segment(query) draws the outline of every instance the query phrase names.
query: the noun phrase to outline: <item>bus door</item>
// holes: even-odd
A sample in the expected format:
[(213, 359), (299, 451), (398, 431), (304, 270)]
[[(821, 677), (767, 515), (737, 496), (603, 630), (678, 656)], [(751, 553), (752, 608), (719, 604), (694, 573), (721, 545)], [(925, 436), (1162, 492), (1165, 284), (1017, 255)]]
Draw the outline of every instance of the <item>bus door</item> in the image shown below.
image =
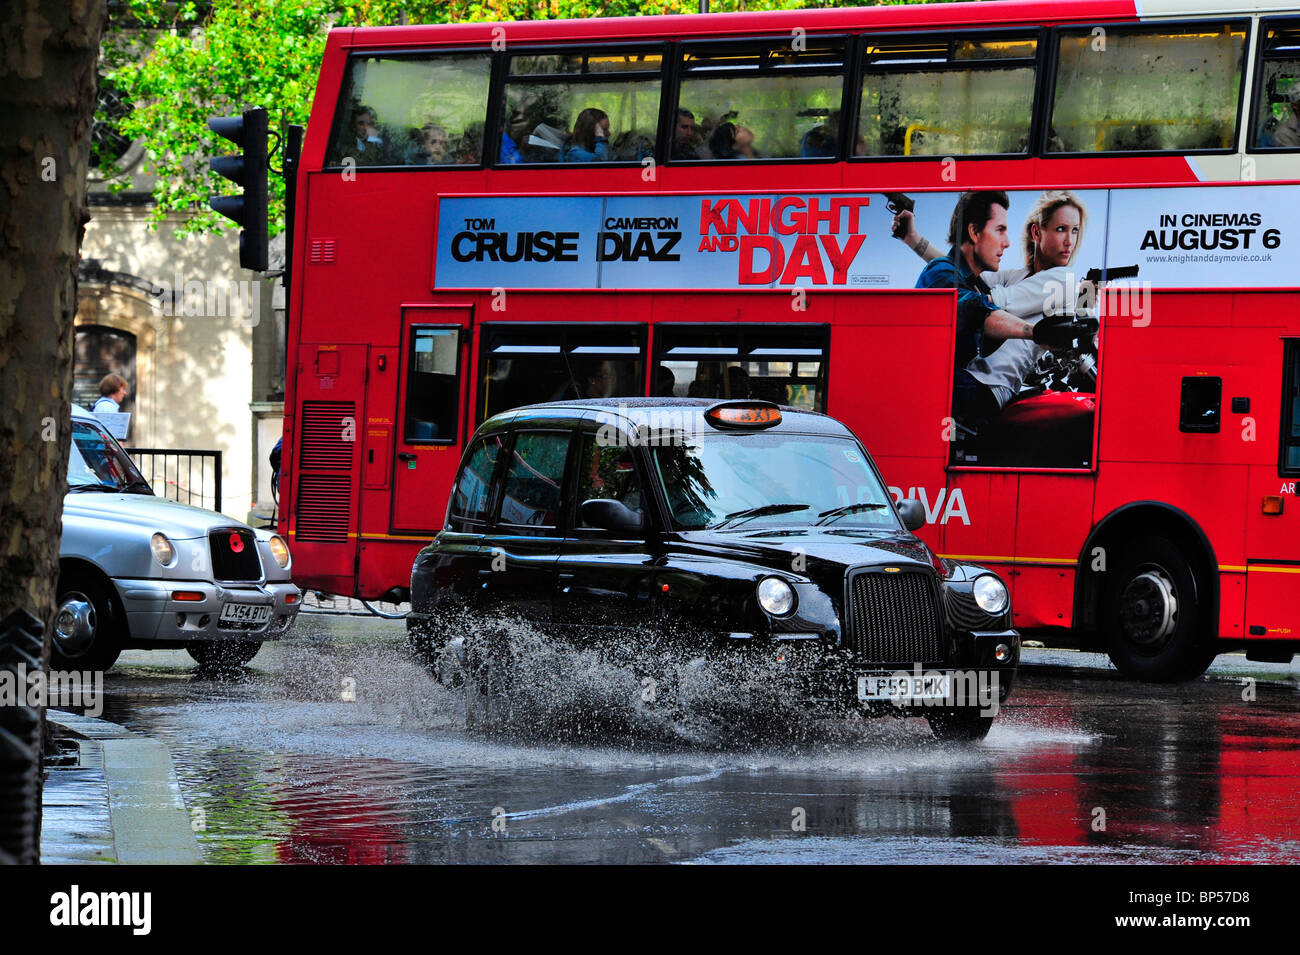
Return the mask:
[[(401, 355), (394, 440), (378, 446), (392, 448), (391, 457), (376, 455), (376, 467), (393, 466), (390, 527), (393, 533), (433, 536), (442, 526), (447, 497), (466, 440), (466, 385), (473, 306), (425, 306), (403, 308)], [(377, 470), (375, 480), (387, 476)]]
[[(1229, 392), (1224, 398), (1225, 428), (1245, 432), (1244, 415), (1252, 413), (1259, 433), (1253, 447), (1258, 449), (1249, 471), (1249, 484), (1246, 503), (1246, 557), (1247, 563), (1245, 637), (1257, 640), (1300, 640), (1300, 616), (1297, 612), (1296, 594), (1300, 593), (1300, 495), (1296, 494), (1300, 484), (1300, 339), (1291, 338), (1282, 342), (1283, 364), (1280, 400), (1271, 387), (1277, 373), (1268, 374), (1267, 363), (1260, 362), (1260, 379), (1254, 390), (1262, 407), (1249, 408), (1245, 399)], [(1265, 423), (1274, 417), (1269, 405), (1280, 407), (1278, 443), (1274, 444)], [(1276, 343), (1269, 350), (1276, 356)]]

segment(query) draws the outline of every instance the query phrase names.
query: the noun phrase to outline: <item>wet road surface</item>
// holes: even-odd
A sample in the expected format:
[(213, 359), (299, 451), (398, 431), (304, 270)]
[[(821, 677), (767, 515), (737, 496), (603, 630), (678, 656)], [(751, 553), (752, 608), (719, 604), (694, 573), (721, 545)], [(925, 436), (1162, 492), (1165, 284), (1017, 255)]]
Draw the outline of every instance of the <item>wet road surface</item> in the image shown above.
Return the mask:
[(565, 697), (562, 720), (544, 713), (521, 735), (491, 736), (465, 731), (463, 691), (438, 686), (405, 652), (402, 622), (304, 614), (291, 641), (266, 647), (248, 668), (232, 678), (199, 672), (183, 651), (127, 652), (107, 678), (104, 717), (167, 743), (207, 861), (216, 863), (541, 862), (1165, 862), (1300, 861), (1300, 666), (1255, 665), (1238, 656), (1222, 657), (1207, 678), (1175, 687), (1126, 682), (1097, 655), (1029, 649), (1016, 691), (985, 742), (974, 746), (935, 743), (924, 720), (805, 720), (747, 736), (706, 720), (652, 721), (631, 705), (615, 732), (604, 735), (573, 712), (605, 693), (631, 699), (640, 685), (637, 673), (549, 671), (537, 679)]

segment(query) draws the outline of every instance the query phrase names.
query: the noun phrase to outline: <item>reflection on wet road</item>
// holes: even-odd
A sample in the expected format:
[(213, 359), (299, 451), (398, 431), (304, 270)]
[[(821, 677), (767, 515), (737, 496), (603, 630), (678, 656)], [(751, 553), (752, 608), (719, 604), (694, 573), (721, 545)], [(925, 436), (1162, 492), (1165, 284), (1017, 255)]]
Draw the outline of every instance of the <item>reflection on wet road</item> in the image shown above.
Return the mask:
[[(220, 680), (197, 673), (183, 652), (128, 652), (108, 678), (105, 718), (160, 738), (171, 748), (186, 804), (201, 824), (200, 844), (209, 862), (356, 863), (401, 862), (778, 862), (1300, 861), (1300, 666), (1254, 666), (1237, 657), (1222, 658), (1208, 678), (1176, 687), (1128, 683), (1090, 655), (1031, 651), (1016, 692), (984, 744), (969, 748), (933, 742), (923, 720), (823, 721), (789, 735), (799, 742), (740, 744), (724, 736), (665, 742), (661, 735), (574, 744), (534, 737), (505, 740), (465, 732), (461, 692), (436, 685), (404, 652), (401, 622), (313, 617), (302, 620), (295, 641), (266, 648), (240, 679)], [(1254, 701), (1244, 700), (1240, 672), (1257, 678)]]

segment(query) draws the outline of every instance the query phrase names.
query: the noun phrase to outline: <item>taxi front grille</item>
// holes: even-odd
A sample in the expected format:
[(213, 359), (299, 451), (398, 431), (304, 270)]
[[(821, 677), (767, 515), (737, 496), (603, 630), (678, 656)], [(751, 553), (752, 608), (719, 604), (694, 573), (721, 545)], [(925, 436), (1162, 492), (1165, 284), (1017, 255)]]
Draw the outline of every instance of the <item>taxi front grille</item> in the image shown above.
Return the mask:
[(940, 663), (945, 660), (942, 629), (934, 589), (927, 575), (917, 572), (896, 572), (861, 571), (853, 575), (849, 582), (849, 644), (859, 662), (889, 664)]
[(209, 542), (212, 559), (214, 579), (221, 581), (258, 581), (263, 577), (255, 537), (250, 531), (228, 528), (209, 531)]

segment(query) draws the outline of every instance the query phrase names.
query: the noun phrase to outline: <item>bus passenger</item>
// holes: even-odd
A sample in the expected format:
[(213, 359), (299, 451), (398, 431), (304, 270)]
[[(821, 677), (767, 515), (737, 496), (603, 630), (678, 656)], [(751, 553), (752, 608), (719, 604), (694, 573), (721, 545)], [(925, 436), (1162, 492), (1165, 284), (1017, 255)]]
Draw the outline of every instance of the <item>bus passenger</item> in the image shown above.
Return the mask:
[(513, 109), (502, 130), (499, 164), (517, 164), (525, 162), (522, 150), (530, 130), (534, 124), (529, 112), (524, 106)]
[(427, 123), (422, 127), (414, 132), (419, 149), (412, 161), (415, 165), (430, 165), (443, 164), (449, 162), (449, 140), (447, 131), (444, 127), (431, 123)]
[(701, 154), (703, 143), (699, 133), (694, 114), (689, 110), (678, 108), (671, 156), (675, 160), (688, 160), (704, 158)]
[(808, 130), (800, 141), (800, 154), (802, 158), (838, 157), (839, 148), (840, 111), (834, 110), (829, 113), (825, 122)]
[(608, 140), (610, 129), (609, 119), (606, 113), (596, 108), (586, 108), (580, 112), (575, 122), (572, 137), (562, 152), (562, 162), (578, 162), (609, 161), (611, 157)]
[(674, 374), (668, 366), (662, 363), (657, 366), (656, 373), (656, 381), (654, 395), (660, 397), (671, 397), (675, 395), (676, 379)]
[(728, 398), (753, 398), (750, 375), (744, 367), (739, 365), (729, 365), (727, 369)]
[(473, 123), (466, 127), (463, 135), (453, 143), (451, 151), (451, 160), (457, 164), (468, 165), (478, 165), (481, 160), (484, 127), (482, 123)]
[(758, 154), (754, 147), (754, 135), (748, 128), (731, 122), (722, 122), (714, 131), (708, 144), (714, 159), (735, 159), (756, 158)]
[(351, 158), (357, 165), (376, 165), (386, 162), (385, 143), (379, 127), (375, 111), (367, 105), (357, 105), (353, 110), (348, 134), (344, 134), (339, 153), (340, 162)]
[(1268, 145), (1280, 148), (1295, 148), (1300, 147), (1300, 80), (1296, 80), (1287, 94), (1287, 100), (1290, 112), (1288, 118), (1273, 131), (1271, 141)]
[(618, 160), (639, 162), (654, 155), (654, 142), (650, 137), (635, 130), (628, 130), (619, 134), (611, 143), (610, 147), (613, 159)]

